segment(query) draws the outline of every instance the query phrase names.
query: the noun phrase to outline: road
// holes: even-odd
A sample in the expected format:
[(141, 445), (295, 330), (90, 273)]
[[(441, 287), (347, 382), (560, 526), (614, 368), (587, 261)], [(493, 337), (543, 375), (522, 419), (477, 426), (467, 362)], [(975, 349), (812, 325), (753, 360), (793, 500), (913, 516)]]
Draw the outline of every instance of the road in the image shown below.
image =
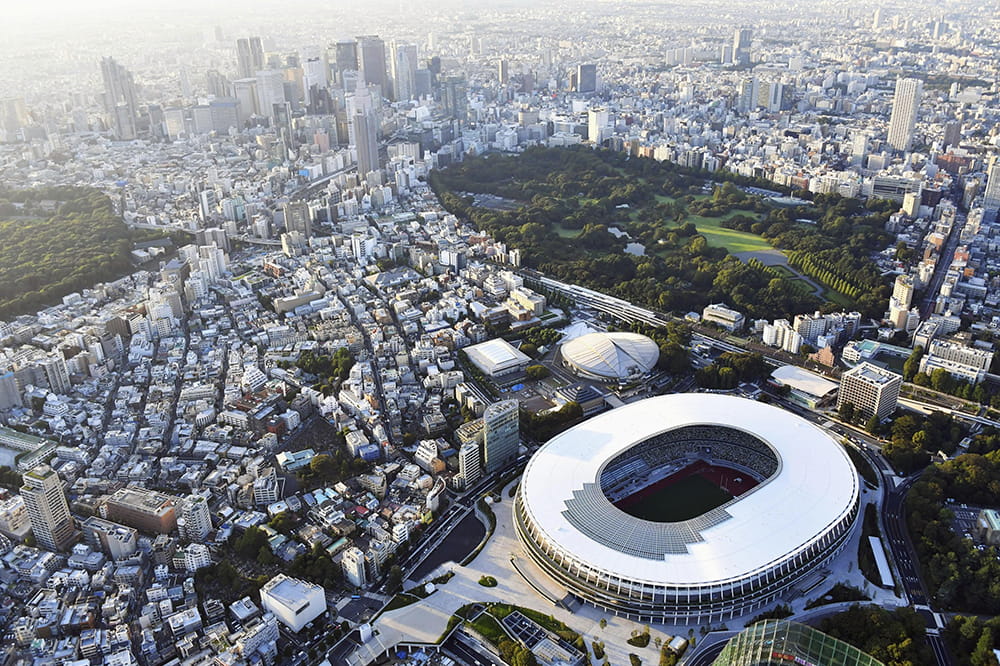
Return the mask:
[(927, 319), (933, 312), (935, 303), (941, 287), (953, 260), (955, 252), (959, 243), (962, 230), (966, 221), (966, 215), (962, 213), (957, 213), (952, 229), (936, 264), (934, 273), (925, 292), (925, 297), (921, 303), (920, 307), (922, 319)]

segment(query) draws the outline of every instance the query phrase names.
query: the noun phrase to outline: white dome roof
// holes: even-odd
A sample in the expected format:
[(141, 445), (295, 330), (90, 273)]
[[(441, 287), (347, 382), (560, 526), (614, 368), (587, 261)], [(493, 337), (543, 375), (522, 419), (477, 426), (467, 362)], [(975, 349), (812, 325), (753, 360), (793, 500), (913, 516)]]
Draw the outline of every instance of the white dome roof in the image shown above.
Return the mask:
[(625, 379), (647, 373), (655, 366), (659, 357), (659, 349), (654, 341), (643, 335), (626, 332), (603, 333), (599, 332), (581, 336), (562, 345), (561, 353), (564, 361), (583, 375), (613, 379)]

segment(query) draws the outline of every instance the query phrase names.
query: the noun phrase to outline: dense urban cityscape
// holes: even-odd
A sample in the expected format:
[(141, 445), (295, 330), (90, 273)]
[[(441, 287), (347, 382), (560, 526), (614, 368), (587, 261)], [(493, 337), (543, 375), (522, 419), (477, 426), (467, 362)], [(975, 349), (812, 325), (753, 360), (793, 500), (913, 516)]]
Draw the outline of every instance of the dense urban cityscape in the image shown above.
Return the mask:
[(223, 3), (40, 2), (6, 9), (0, 84), (0, 663), (20, 666), (627, 665), (979, 666), (1000, 663), (1000, 127), (1000, 25), (997, 2), (682, 3), (641, 1), (525, 2)]

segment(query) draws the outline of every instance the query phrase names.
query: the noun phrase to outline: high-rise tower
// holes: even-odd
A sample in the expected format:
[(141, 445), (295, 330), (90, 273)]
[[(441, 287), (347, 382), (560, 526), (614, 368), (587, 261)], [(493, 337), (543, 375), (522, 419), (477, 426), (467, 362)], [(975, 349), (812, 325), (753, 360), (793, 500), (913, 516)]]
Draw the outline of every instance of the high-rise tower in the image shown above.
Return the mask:
[(483, 461), (486, 473), (490, 474), (501, 469), (516, 460), (520, 441), (519, 432), (519, 403), (515, 400), (506, 400), (488, 405), (483, 414), (484, 429), (483, 434)]
[(398, 101), (404, 101), (412, 99), (415, 95), (415, 84), (418, 52), (416, 44), (400, 43), (393, 41), (391, 45), (391, 71), (393, 82), (393, 100)]
[(354, 137), (358, 159), (358, 173), (360, 178), (364, 178), (369, 172), (377, 170), (379, 166), (377, 135), (377, 118), (374, 112), (363, 108), (357, 108), (352, 118)]
[(733, 48), (733, 60), (736, 65), (748, 65), (750, 62), (750, 49), (752, 38), (752, 28), (739, 28), (734, 31)]
[(983, 221), (990, 223), (996, 221), (1000, 207), (1000, 160), (996, 160), (990, 166), (987, 172), (987, 182), (983, 197)]
[(250, 37), (237, 39), (238, 77), (242, 79), (253, 77), (259, 71), (264, 69), (264, 54), (261, 37)]
[(41, 465), (22, 475), (23, 484), (20, 492), (28, 512), (34, 535), (39, 546), (55, 551), (63, 550), (71, 544), (77, 534), (65, 495), (62, 482), (57, 473), (47, 465)]
[(366, 84), (379, 86), (383, 97), (391, 91), (387, 90), (385, 44), (379, 36), (359, 36), (356, 41), (360, 67)]
[(922, 96), (923, 83), (920, 79), (908, 78), (899, 78), (896, 83), (888, 132), (888, 143), (895, 150), (903, 152), (910, 150), (913, 138), (917, 115)]
[(111, 117), (116, 139), (129, 140), (136, 138), (136, 118), (138, 114), (138, 104), (136, 90), (133, 76), (131, 72), (119, 64), (112, 57), (104, 57), (101, 62), (101, 69), (104, 88), (104, 108)]

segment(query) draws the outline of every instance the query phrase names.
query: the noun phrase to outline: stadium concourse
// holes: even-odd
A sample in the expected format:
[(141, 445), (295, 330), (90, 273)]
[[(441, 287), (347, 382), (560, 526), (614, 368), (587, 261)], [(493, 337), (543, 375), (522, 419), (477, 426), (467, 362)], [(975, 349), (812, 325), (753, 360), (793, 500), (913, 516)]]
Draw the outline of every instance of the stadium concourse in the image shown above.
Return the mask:
[[(742, 398), (709, 394), (681, 394), (646, 399), (597, 416), (553, 438), (536, 453), (525, 469), (515, 502), (515, 525), (526, 552), (547, 575), (581, 599), (610, 612), (652, 622), (715, 621), (741, 616), (765, 606), (838, 553), (851, 535), (859, 509), (860, 488), (855, 468), (840, 445), (812, 424), (784, 410)], [(662, 497), (670, 503), (670, 487), (692, 479), (705, 490), (715, 489), (716, 499), (692, 508), (686, 519), (664, 512), (635, 516), (637, 506)], [(716, 469), (709, 476), (740, 481), (741, 493), (726, 493), (701, 473)], [(638, 493), (647, 493), (645, 502), (630, 499)]]

